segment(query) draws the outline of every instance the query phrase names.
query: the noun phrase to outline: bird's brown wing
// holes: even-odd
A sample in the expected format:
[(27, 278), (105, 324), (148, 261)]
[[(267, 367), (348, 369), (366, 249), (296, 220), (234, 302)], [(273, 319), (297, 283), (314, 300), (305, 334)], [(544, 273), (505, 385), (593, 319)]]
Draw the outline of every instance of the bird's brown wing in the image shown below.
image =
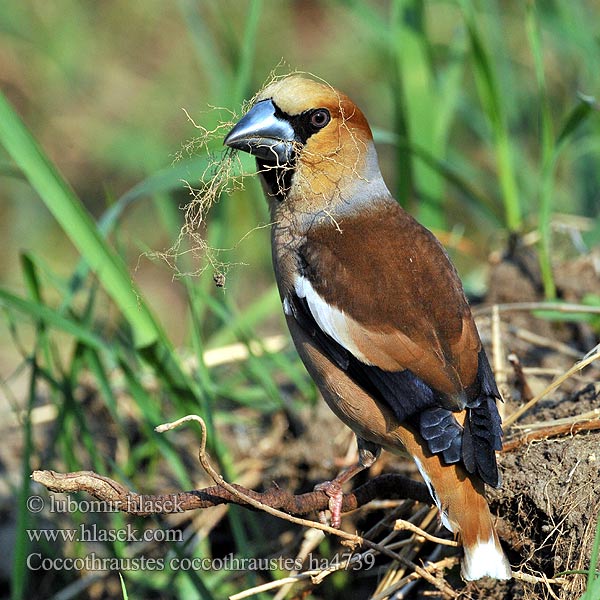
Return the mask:
[(335, 324), (350, 343), (347, 348), (360, 360), (390, 373), (408, 369), (443, 397), (447, 408), (454, 410), (463, 409), (465, 401), (464, 392), (473, 384), (477, 376), (480, 341), (458, 276), (442, 247), (432, 234), (396, 205), (387, 204), (383, 209), (367, 211), (338, 223), (341, 232), (328, 223), (312, 228), (301, 251), (301, 262), (308, 305), (316, 297), (325, 306), (339, 312)]

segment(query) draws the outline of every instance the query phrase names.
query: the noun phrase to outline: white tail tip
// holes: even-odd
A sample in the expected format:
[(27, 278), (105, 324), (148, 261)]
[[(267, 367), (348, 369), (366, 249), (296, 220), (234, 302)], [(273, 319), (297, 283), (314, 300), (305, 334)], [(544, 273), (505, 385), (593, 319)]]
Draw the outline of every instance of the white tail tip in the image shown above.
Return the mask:
[(511, 567), (497, 540), (492, 537), (486, 541), (480, 541), (475, 545), (468, 548), (464, 546), (464, 557), (462, 562), (461, 573), (462, 578), (467, 581), (477, 580), (486, 576), (501, 580), (509, 580), (512, 576)]

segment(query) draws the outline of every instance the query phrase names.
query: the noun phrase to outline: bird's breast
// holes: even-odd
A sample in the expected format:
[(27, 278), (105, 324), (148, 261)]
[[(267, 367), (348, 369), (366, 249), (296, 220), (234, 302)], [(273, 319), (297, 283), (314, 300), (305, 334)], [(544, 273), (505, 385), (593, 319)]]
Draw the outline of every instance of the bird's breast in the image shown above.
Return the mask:
[(297, 233), (293, 223), (287, 221), (283, 218), (274, 221), (271, 234), (272, 256), (273, 265), (277, 283), (282, 301), (293, 292), (295, 281), (301, 270), (299, 249), (302, 245), (305, 238)]

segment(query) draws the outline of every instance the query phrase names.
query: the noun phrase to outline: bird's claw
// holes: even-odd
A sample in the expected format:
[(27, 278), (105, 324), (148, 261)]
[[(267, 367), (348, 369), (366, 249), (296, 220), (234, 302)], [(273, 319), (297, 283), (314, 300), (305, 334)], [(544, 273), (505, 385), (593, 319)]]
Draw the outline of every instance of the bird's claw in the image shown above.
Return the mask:
[[(341, 524), (341, 511), (343, 499), (343, 493), (341, 483), (335, 480), (323, 482), (315, 486), (314, 490), (323, 492), (329, 497), (328, 508), (331, 516), (330, 521), (331, 526), (335, 528), (339, 528)], [(322, 510), (318, 512), (319, 521), (323, 524), (327, 524), (327, 520), (326, 511)]]

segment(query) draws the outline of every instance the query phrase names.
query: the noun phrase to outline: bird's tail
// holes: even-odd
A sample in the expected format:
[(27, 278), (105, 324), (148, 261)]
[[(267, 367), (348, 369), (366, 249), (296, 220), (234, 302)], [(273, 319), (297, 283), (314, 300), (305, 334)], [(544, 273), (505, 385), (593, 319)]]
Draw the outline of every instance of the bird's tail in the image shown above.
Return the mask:
[(461, 575), (463, 579), (468, 581), (480, 579), (485, 576), (502, 580), (511, 579), (511, 569), (507, 559), (501, 547), (486, 500), (479, 494), (471, 499), (472, 503), (467, 513), (449, 515), (449, 519), (453, 520), (458, 530), (464, 548), (464, 556), (461, 566)]
[(461, 575), (466, 580), (475, 580), (486, 576), (498, 579), (510, 579), (512, 575), (510, 566), (500, 544), (484, 493), (484, 483), (476, 476), (472, 476), (459, 464), (443, 464), (439, 456), (429, 452), (426, 443), (415, 432), (408, 428), (404, 429), (401, 434), (403, 444), (414, 459), (440, 512), (442, 522), (446, 528), (458, 535), (464, 549), (464, 558), (462, 562)]

